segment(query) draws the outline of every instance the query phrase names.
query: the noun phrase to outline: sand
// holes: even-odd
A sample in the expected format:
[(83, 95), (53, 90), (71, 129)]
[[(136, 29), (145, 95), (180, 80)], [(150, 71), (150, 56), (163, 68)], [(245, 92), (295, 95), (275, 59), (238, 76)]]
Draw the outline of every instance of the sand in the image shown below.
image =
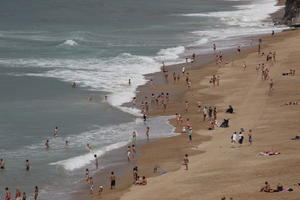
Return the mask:
[[(276, 51), (276, 63), (267, 65), (270, 70), (270, 75), (274, 82), (274, 91), (268, 95), (269, 81), (261, 81), (261, 75), (257, 75), (255, 67), (260, 63), (266, 63), (265, 56), (258, 56), (256, 49), (248, 50), (239, 55), (224, 58), (228, 64), (218, 68), (214, 63), (189, 71), (192, 81), (192, 89), (187, 89), (183, 82), (177, 85), (168, 84), (155, 88), (155, 91), (168, 90), (182, 97), (172, 101), (164, 114), (160, 109), (153, 110), (152, 115), (166, 115), (180, 113), (191, 120), (193, 127), (194, 141), (189, 145), (186, 134), (156, 141), (142, 148), (141, 157), (138, 162), (140, 174), (148, 177), (154, 175), (152, 171), (154, 164), (158, 164), (162, 170), (168, 171), (167, 175), (159, 175), (149, 178), (147, 186), (139, 186), (133, 185), (129, 188), (123, 187), (114, 192), (104, 194), (102, 198), (127, 200), (180, 199), (188, 200), (193, 199), (199, 199), (212, 200), (219, 199), (223, 196), (241, 200), (247, 199), (274, 200), (298, 200), (300, 196), (300, 186), (295, 186), (300, 180), (299, 172), (300, 160), (299, 154), (300, 146), (300, 141), (293, 141), (289, 139), (296, 135), (300, 135), (299, 121), (300, 113), (300, 105), (288, 106), (279, 106), (290, 101), (300, 101), (300, 81), (299, 74), (300, 68), (299, 64), (300, 58), (300, 31), (287, 31), (271, 36), (263, 38), (262, 52)], [(197, 107), (198, 100), (204, 105), (216, 106), (218, 110), (218, 120), (220, 121), (224, 118), (230, 118), (230, 127), (207, 131), (208, 123), (202, 121), (202, 114), (198, 112)], [(278, 183), (294, 188), (294, 192), (267, 193), (259, 192), (265, 181), (269, 182), (274, 189)], [(244, 145), (231, 145), (230, 137), (234, 131), (239, 131), (241, 127), (246, 129)], [(221, 75), (220, 87), (213, 87), (208, 83), (212, 74)], [(281, 152), (279, 156), (262, 157), (256, 155), (260, 152), (269, 150)], [(185, 153), (190, 154), (190, 166), (188, 171), (184, 169), (181, 163)], [(247, 139), (248, 128), (253, 130), (253, 144), (248, 146)], [(235, 108), (235, 114), (231, 115), (223, 113), (229, 104)], [(296, 70), (296, 76), (282, 76), (283, 72), (288, 72), (291, 68)], [(190, 101), (190, 108), (188, 113), (184, 112), (184, 100)], [(240, 65), (245, 62), (247, 66), (245, 72)], [(131, 173), (126, 179), (132, 179)], [(176, 126), (175, 120), (170, 121)], [(95, 195), (95, 199), (101, 198)]]

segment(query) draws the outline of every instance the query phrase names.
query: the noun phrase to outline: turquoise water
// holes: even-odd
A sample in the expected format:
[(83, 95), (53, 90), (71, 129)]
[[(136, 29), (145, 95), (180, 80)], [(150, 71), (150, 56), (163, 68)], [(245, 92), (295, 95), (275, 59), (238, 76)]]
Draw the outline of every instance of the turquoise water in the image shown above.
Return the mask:
[[(172, 127), (165, 123), (166, 118), (153, 118), (145, 125), (140, 119), (140, 113), (136, 110), (123, 107), (122, 104), (131, 100), (138, 85), (145, 83), (144, 74), (158, 71), (163, 60), (168, 64), (181, 62), (184, 55), (189, 55), (193, 52), (200, 53), (209, 53), (214, 42), (219, 50), (249, 44), (249, 39), (242, 39), (257, 34), (270, 33), (273, 29), (277, 30), (268, 19), (268, 15), (279, 8), (273, 6), (276, 0), (252, 1), (198, 0), (155, 0), (149, 1), (139, 0), (28, 0), (3, 0), (0, 7), (0, 157), (5, 159), (7, 167), (5, 171), (0, 171), (0, 190), (7, 186), (13, 190), (18, 187), (31, 194), (34, 186), (38, 185), (41, 189), (41, 199), (67, 199), (74, 184), (81, 184), (83, 168), (92, 166), (92, 155), (84, 147), (88, 142), (95, 147), (97, 154), (102, 155), (127, 143), (133, 130), (143, 133), (147, 125), (151, 126), (152, 137), (165, 137), (171, 135)], [(28, 174), (24, 169), (24, 162), (28, 158), (32, 165), (32, 169)], [(60, 132), (59, 137), (53, 138), (52, 132), (57, 125)], [(50, 138), (50, 149), (45, 151), (44, 142)], [(73, 89), (69, 85), (75, 80), (80, 87)], [(132, 86), (125, 85), (130, 77), (132, 81)], [(69, 147), (64, 146), (65, 139), (70, 141)], [(87, 101), (89, 96), (93, 97), (92, 104)], [(108, 102), (104, 101), (104, 95), (108, 95)], [(139, 139), (144, 139), (142, 133)], [(110, 164), (108, 159), (104, 164)], [(60, 184), (66, 187), (61, 189)]]

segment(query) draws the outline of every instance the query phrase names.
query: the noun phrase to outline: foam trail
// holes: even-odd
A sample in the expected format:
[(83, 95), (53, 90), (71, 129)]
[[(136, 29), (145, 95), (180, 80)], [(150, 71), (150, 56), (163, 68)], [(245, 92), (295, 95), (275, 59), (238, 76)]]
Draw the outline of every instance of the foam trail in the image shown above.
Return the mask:
[(61, 166), (66, 170), (73, 171), (73, 170), (81, 168), (91, 163), (94, 159), (94, 154), (95, 154), (99, 157), (106, 153), (107, 152), (112, 150), (117, 149), (128, 144), (128, 141), (123, 141), (121, 142), (115, 143), (98, 150), (96, 150), (93, 152), (88, 153), (80, 156), (78, 156), (64, 160), (52, 163), (49, 164), (52, 165), (56, 165)]

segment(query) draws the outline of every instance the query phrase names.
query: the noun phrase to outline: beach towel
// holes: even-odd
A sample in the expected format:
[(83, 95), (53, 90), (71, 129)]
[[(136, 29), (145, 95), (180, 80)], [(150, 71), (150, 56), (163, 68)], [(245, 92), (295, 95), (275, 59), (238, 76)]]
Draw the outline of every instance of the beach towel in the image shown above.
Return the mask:
[(164, 171), (160, 171), (160, 173), (159, 171), (160, 175), (166, 174), (168, 172)]
[(279, 152), (265, 151), (267, 152), (261, 152), (257, 155), (262, 156), (269, 156), (278, 155), (281, 153)]

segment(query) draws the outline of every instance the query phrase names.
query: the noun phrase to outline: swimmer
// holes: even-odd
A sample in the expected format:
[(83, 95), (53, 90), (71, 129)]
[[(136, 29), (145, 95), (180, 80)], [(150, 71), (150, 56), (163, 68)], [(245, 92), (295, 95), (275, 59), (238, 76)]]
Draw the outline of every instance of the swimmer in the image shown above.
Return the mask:
[(49, 147), (49, 140), (47, 139), (45, 143), (46, 148), (48, 149)]
[(67, 139), (65, 142), (65, 146), (68, 146), (69, 145), (69, 141)]
[(72, 88), (76, 88), (76, 83), (74, 81), (71, 86)]
[(25, 163), (26, 171), (29, 171), (30, 169), (30, 165), (29, 160), (26, 160)]
[(86, 145), (88, 150), (91, 151), (93, 151), (93, 148), (89, 143)]
[(95, 161), (96, 170), (97, 168), (98, 170), (99, 160), (96, 154), (94, 155)]
[(54, 137), (58, 136), (58, 127), (55, 127), (53, 135)]
[(3, 169), (1, 170), (5, 169), (5, 163), (3, 159), (0, 159), (0, 169)]

